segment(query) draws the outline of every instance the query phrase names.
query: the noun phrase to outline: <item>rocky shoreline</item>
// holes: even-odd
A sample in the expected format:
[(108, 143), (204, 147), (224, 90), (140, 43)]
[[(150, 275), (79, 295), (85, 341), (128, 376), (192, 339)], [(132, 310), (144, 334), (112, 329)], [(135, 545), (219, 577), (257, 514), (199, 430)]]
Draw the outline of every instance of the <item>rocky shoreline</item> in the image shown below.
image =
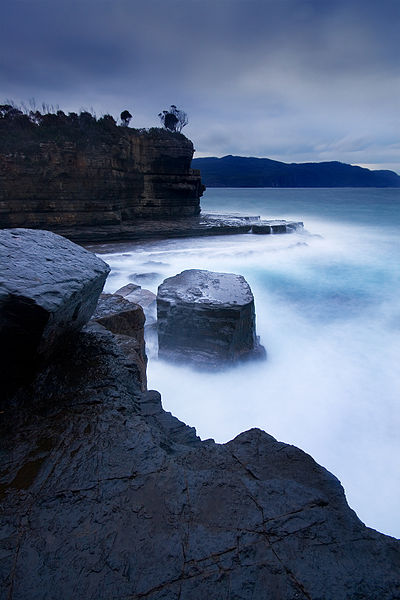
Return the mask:
[(304, 226), (302, 222), (279, 220), (261, 220), (259, 216), (250, 216), (246, 217), (228, 214), (218, 214), (206, 213), (192, 217), (182, 217), (178, 219), (138, 219), (132, 224), (126, 223), (122, 225), (114, 226), (66, 227), (61, 225), (56, 229), (57, 233), (67, 238), (80, 243), (93, 243), (130, 241), (172, 238), (197, 237), (219, 235), (227, 235), (251, 233), (256, 234), (272, 234), (291, 233), (298, 230), (302, 230)]
[[(140, 307), (103, 297), (92, 320), (52, 345), (49, 337), (44, 345), (51, 349), (7, 402), (2, 398), (0, 416), (0, 477), (1, 527), (0, 598), (10, 600), (68, 600), (74, 596), (88, 600), (203, 600), (207, 597), (243, 600), (285, 599), (326, 600), (393, 600), (400, 595), (400, 542), (366, 527), (348, 506), (340, 482), (307, 454), (256, 429), (243, 433), (225, 445), (197, 438), (195, 430), (163, 410), (159, 392), (147, 391), (143, 375), (143, 312)], [(11, 256), (9, 245), (0, 244), (2, 255), (1, 298), (12, 289), (11, 278), (17, 279), (27, 299), (34, 289), (50, 294), (51, 262), (43, 250), (33, 257), (42, 281), (31, 272), (18, 270), (19, 258), (16, 246)], [(80, 281), (75, 260), (66, 252), (57, 262), (58, 279), (53, 277), (52, 295), (67, 297), (72, 288), (63, 286), (75, 268), (75, 281)], [(77, 257), (90, 259), (90, 253), (76, 246)], [(47, 267), (47, 285), (40, 261)], [(15, 325), (18, 314), (11, 311)], [(43, 303), (38, 292), (37, 304)], [(22, 239), (17, 244), (22, 252)]]
[(0, 228), (26, 227), (52, 231), (78, 243), (96, 243), (135, 240), (249, 233), (263, 234), (292, 232), (303, 227), (303, 223), (271, 220), (261, 221), (259, 217), (244, 217), (236, 215), (201, 214), (200, 199), (205, 189), (202, 183), (200, 170), (190, 168), (194, 150), (193, 143), (182, 134), (161, 129), (138, 130), (93, 120), (79, 127), (66, 115), (53, 119), (58, 125), (54, 130), (43, 117), (41, 125), (32, 123), (23, 131), (14, 119), (2, 118), (3, 136), (0, 145)]

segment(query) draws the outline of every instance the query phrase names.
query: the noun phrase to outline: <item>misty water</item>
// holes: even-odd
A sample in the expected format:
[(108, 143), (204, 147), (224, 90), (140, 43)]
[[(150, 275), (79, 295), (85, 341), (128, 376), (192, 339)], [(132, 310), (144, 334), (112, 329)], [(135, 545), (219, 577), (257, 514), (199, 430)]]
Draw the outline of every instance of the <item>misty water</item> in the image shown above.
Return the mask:
[(245, 364), (224, 372), (206, 375), (183, 366), (175, 366), (159, 360), (149, 345), (148, 387), (162, 392), (163, 407), (197, 430), (199, 437), (225, 442), (248, 428), (259, 427), (280, 440), (300, 447), (338, 477), (343, 484), (349, 504), (366, 525), (400, 538), (400, 443), (399, 439), (400, 423), (400, 189), (208, 189), (202, 201), (203, 212), (235, 212), (304, 221), (305, 231), (284, 235), (241, 235), (134, 243), (102, 248), (102, 257), (113, 267), (105, 291), (113, 292), (126, 283), (135, 280), (135, 274), (152, 273), (142, 286), (155, 291), (162, 280), (190, 267), (244, 274), (255, 296), (258, 334), (268, 353), (267, 361)]

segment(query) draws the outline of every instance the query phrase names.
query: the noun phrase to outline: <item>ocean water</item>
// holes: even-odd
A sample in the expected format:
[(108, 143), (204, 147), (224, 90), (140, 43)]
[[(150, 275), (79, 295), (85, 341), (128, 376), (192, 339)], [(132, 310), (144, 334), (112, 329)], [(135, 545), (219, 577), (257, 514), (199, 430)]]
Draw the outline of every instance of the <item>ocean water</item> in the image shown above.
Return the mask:
[(190, 267), (243, 274), (252, 288), (255, 298), (258, 334), (268, 353), (267, 361), (242, 365), (221, 373), (206, 374), (158, 360), (151, 344), (148, 371), (149, 387), (161, 391), (164, 408), (197, 430), (199, 436), (225, 442), (250, 427), (260, 427), (279, 440), (299, 446), (340, 479), (350, 505), (366, 525), (393, 536), (400, 537), (400, 212), (400, 189), (208, 189), (202, 201), (203, 212), (237, 212), (265, 217), (303, 220), (306, 231), (285, 235), (242, 235), (135, 243), (102, 248), (102, 257), (113, 267), (105, 289), (111, 293), (141, 273), (152, 273), (142, 285), (154, 291), (163, 279)]

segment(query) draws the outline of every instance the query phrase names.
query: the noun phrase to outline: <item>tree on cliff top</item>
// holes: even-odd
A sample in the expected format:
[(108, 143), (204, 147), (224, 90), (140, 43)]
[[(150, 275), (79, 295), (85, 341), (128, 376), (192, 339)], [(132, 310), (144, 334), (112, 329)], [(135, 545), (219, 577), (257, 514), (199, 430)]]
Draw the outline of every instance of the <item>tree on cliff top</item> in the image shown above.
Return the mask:
[(174, 131), (181, 132), (182, 128), (188, 124), (188, 118), (186, 112), (177, 108), (175, 105), (171, 105), (169, 110), (165, 110), (158, 114), (158, 118), (159, 117), (164, 127), (170, 131)]
[(120, 117), (122, 124), (124, 127), (128, 127), (129, 123), (132, 118), (132, 117), (131, 113), (127, 110), (125, 110), (121, 112)]

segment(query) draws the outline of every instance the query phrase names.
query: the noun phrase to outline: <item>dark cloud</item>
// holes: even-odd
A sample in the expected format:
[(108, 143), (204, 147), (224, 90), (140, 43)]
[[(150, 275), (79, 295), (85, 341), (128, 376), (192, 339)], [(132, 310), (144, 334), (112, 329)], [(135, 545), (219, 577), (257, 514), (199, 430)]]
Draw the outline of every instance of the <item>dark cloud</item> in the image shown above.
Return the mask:
[[(397, 100), (400, 89), (400, 69), (398, 35), (400, 4), (397, 0), (368, 1), (346, 0), (179, 0), (53, 0), (3, 0), (0, 28), (0, 95), (18, 100), (32, 97), (61, 105), (69, 110), (92, 105), (99, 112), (119, 113), (123, 107), (134, 111), (136, 126), (154, 126), (158, 111), (172, 103), (182, 106), (191, 116), (187, 134), (194, 139), (198, 152), (208, 154), (242, 153), (294, 160), (338, 159), (353, 162), (371, 162), (370, 149), (374, 147), (374, 161), (396, 163), (400, 157), (395, 138), (399, 125)], [(361, 149), (356, 140), (371, 140)]]

